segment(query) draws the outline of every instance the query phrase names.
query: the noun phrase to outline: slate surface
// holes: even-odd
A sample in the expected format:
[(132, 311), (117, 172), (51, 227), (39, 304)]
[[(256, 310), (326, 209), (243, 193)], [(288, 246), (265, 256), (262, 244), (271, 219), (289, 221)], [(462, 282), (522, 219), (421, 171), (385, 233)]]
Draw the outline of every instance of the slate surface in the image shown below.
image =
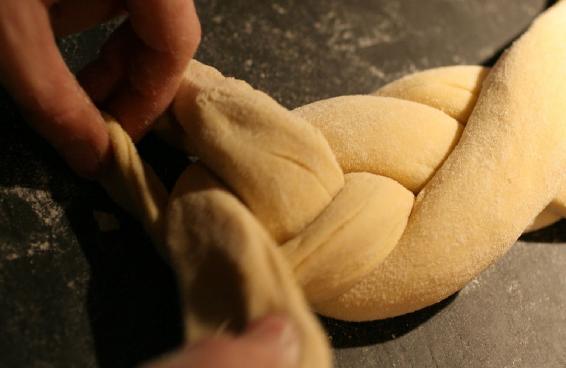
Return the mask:
[[(51, 148), (29, 130), (7, 94), (0, 90), (0, 339), (0, 367), (130, 367), (176, 346), (182, 338), (173, 276), (154, 251), (140, 226), (114, 205), (96, 185), (76, 178), (62, 163)], [(549, 4), (542, 0), (437, 0), (323, 1), (197, 0), (205, 32), (198, 58), (265, 90), (289, 108), (330, 96), (368, 92), (408, 72), (441, 65), (487, 62), (527, 27), (531, 19)], [(566, 245), (566, 224), (562, 222), (523, 239), (501, 260), (456, 295), (429, 309), (391, 320), (357, 324), (323, 320), (333, 343), (338, 367), (566, 367)], [(71, 68), (76, 70), (90, 60), (115, 24), (110, 24), (60, 42)], [(141, 144), (142, 155), (151, 163), (159, 163), (159, 173), (171, 183), (184, 161), (150, 136)]]

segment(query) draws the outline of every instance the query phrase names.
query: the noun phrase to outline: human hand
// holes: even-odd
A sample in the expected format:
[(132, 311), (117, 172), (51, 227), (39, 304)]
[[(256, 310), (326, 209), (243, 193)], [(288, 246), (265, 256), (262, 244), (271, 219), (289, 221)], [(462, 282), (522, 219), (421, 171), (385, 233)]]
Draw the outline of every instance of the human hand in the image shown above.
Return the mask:
[(143, 367), (144, 368), (297, 368), (300, 355), (300, 348), (297, 333), (287, 319), (280, 316), (271, 316), (262, 319), (251, 325), (244, 334), (238, 337), (221, 336), (205, 340), (194, 345), (183, 348)]
[[(74, 170), (85, 176), (94, 176), (109, 153), (109, 140), (103, 118), (93, 102), (101, 106), (121, 123), (134, 140), (141, 138), (148, 130), (152, 121), (166, 108), (173, 98), (184, 70), (194, 53), (200, 40), (200, 26), (192, 0), (24, 0), (0, 0), (0, 81), (13, 96), (32, 126), (56, 148)], [(102, 50), (99, 58), (79, 74), (80, 85), (66, 65), (56, 45), (55, 37), (83, 30), (122, 13), (129, 15), (128, 20), (116, 30)]]

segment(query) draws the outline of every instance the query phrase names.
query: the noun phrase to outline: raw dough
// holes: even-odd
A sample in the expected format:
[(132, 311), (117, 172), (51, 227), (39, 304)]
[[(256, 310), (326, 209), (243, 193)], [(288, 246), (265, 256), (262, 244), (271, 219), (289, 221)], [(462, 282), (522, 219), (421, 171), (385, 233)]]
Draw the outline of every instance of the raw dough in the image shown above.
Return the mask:
[(169, 199), (154, 173), (140, 160), (135, 148), (116, 122), (108, 125), (117, 162), (102, 182), (114, 199), (141, 219), (157, 243), (165, 239), (166, 248), (179, 279), (189, 340), (193, 341), (225, 329), (238, 334), (250, 320), (272, 312), (287, 312), (301, 331), (303, 350), (302, 367), (330, 367), (329, 350), (323, 334), (307, 307), (296, 283), (300, 282), (306, 297), (319, 313), (336, 318), (359, 321), (391, 317), (417, 310), (442, 300), (459, 289), (504, 254), (528, 225), (542, 226), (566, 215), (566, 194), (563, 168), (566, 164), (566, 128), (562, 106), (566, 98), (563, 83), (566, 79), (566, 2), (560, 2), (538, 18), (531, 27), (498, 62), (492, 70), (471, 66), (441, 68), (409, 76), (380, 89), (375, 96), (346, 96), (317, 102), (289, 112), (267, 95), (193, 60), (188, 68), (171, 110), (174, 119), (164, 119), (160, 130), (178, 129), (168, 137), (201, 160), (201, 165), (187, 168)]
[(302, 294), (282, 256), (277, 248), (277, 244), (264, 228), (243, 204), (205, 169), (196, 164), (186, 169), (177, 182), (172, 193), (168, 210), (167, 242), (171, 250), (171, 260), (178, 275), (179, 287), (183, 301), (188, 341), (194, 341), (219, 333), (219, 326), (228, 332), (239, 333), (246, 327), (247, 323), (270, 313), (284, 313), (290, 316), (298, 329), (303, 349), (299, 367), (330, 367), (331, 357), (326, 336), (315, 317), (310, 311)]

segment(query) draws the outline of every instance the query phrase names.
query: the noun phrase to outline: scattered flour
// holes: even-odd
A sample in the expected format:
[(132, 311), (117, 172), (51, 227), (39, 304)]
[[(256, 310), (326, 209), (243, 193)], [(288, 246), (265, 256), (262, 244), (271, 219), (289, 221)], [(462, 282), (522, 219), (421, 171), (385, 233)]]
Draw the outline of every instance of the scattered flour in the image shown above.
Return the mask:
[(7, 195), (11, 194), (16, 196), (29, 204), (31, 208), (41, 221), (47, 226), (52, 226), (59, 222), (64, 215), (64, 209), (55, 201), (53, 199), (50, 193), (46, 190), (21, 187), (14, 187), (10, 188), (4, 188), (0, 189), (0, 193)]
[(476, 278), (469, 282), (460, 292), (461, 295), (465, 295), (475, 290), (481, 286), (480, 281)]
[[(8, 241), (2, 245), (4, 248), (4, 260), (9, 261), (13, 261), (25, 257), (30, 257), (39, 254), (57, 251), (54, 242), (68, 227), (64, 209), (61, 204), (54, 200), (48, 190), (15, 186), (8, 188), (0, 188), (0, 196), (3, 200), (3, 205), (10, 209), (16, 214), (20, 211), (30, 211), (35, 215), (30, 218), (13, 218), (15, 231), (18, 235), (19, 240), (12, 243)], [(34, 221), (33, 226), (24, 226), (24, 221)], [(33, 228), (33, 231), (26, 232), (22, 228), (26, 229)]]

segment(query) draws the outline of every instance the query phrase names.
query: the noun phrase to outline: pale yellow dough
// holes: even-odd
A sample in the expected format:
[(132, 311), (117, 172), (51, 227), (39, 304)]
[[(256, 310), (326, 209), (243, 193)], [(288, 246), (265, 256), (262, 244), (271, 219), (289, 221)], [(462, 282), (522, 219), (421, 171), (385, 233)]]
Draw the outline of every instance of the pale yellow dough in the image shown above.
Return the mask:
[(224, 330), (235, 333), (241, 332), (248, 323), (270, 313), (284, 313), (292, 318), (298, 330), (303, 349), (300, 360), (300, 367), (329, 367), (331, 363), (330, 351), (326, 336), (308, 307), (301, 292), (277, 247), (276, 243), (265, 229), (239, 200), (205, 169), (193, 164), (181, 175), (172, 193), (168, 209), (167, 242), (171, 250), (171, 260), (177, 272), (181, 294), (183, 300), (188, 340), (192, 342), (214, 335)]
[(461, 288), (477, 274), (496, 260), (510, 247), (525, 228), (559, 191), (566, 162), (566, 131), (561, 104), (566, 98), (562, 83), (566, 78), (566, 68), (563, 62), (566, 57), (566, 4), (561, 2), (539, 18), (527, 33), (521, 37), (496, 65), (485, 80), (477, 102), (458, 145), (418, 196), (406, 229), (399, 243), (385, 261), (363, 280), (341, 296), (317, 306), (323, 314), (353, 320), (384, 318), (410, 312), (439, 301)]
[(440, 111), (425, 105), (396, 98), (361, 96), (344, 96), (316, 102), (296, 109), (295, 113), (307, 120), (319, 129), (327, 139), (339, 162), (345, 172), (368, 172), (389, 177), (397, 181), (411, 191), (418, 193), (450, 153), (458, 141), (464, 127), (454, 119)]
[(146, 230), (161, 251), (166, 253), (163, 243), (164, 212), (167, 205), (168, 195), (165, 188), (151, 168), (141, 160), (133, 143), (130, 138), (116, 121), (110, 117), (106, 117), (109, 135), (113, 150), (114, 159), (111, 165), (103, 174), (99, 180), (105, 189), (115, 201), (143, 223)]
[(339, 295), (350, 288), (388, 255), (397, 243), (404, 230), (414, 202), (414, 195), (398, 183), (386, 177), (363, 173), (354, 173), (345, 175), (346, 181), (344, 186), (331, 203), (308, 227), (293, 239), (282, 245), (281, 249), (294, 269), (294, 273), (311, 303), (315, 304)]
[(298, 286), (318, 313), (336, 318), (357, 321), (394, 317), (428, 306), (450, 296), (504, 254), (526, 228), (533, 229), (547, 225), (566, 215), (566, 187), (563, 169), (566, 165), (566, 128), (562, 106), (566, 98), (566, 2), (559, 2), (537, 19), (529, 30), (511, 47), (491, 70), (475, 66), (444, 67), (411, 75), (383, 87), (372, 96), (345, 96), (319, 101), (289, 112), (267, 95), (238, 80), (226, 78), (216, 70), (193, 60), (187, 69), (168, 118), (161, 121), (160, 132), (168, 139), (202, 161), (184, 171), (169, 199), (154, 173), (139, 158), (132, 143), (116, 122), (108, 125), (117, 162), (102, 182), (113, 197), (141, 220), (157, 243), (165, 240), (166, 251), (178, 276), (189, 340), (193, 341), (224, 330), (240, 332), (248, 321), (272, 312), (288, 313), (299, 328), (303, 348), (301, 367), (330, 367), (330, 354), (322, 331), (309, 311)]
[[(177, 114), (178, 120), (185, 130), (192, 151), (232, 189), (252, 211), (278, 242), (288, 240), (308, 224), (329, 204), (344, 182), (342, 172), (324, 136), (306, 121), (288, 111), (265, 94), (252, 88), (244, 82), (233, 79), (226, 79), (219, 82), (212, 88), (203, 90), (196, 97), (196, 114), (194, 119)], [(175, 105), (177, 109), (183, 101), (177, 99)], [(183, 92), (184, 86), (179, 91)]]

